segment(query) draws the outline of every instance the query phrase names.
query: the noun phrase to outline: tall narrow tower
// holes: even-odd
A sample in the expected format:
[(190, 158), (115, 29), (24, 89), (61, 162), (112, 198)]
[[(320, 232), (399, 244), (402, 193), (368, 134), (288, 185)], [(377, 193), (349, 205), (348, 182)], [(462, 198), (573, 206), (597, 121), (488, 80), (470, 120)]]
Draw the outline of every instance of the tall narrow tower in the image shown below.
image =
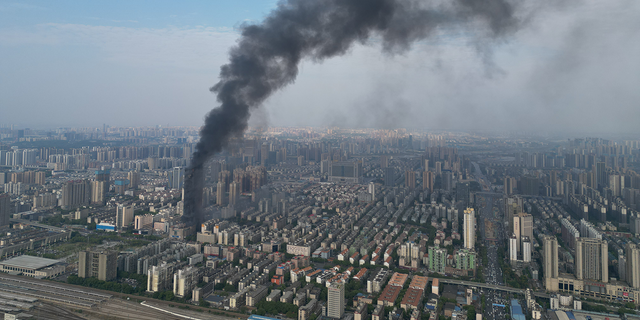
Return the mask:
[(548, 236), (543, 236), (543, 259), (545, 287), (548, 291), (553, 292), (557, 292), (559, 288), (558, 287), (558, 244), (557, 240), (554, 236), (550, 236), (546, 235)]
[(475, 228), (476, 222), (474, 208), (467, 208), (464, 212), (464, 222), (463, 226), (464, 238), (464, 247), (468, 249), (474, 249), (475, 245)]
[(345, 303), (345, 298), (344, 285), (341, 283), (333, 283), (328, 289), (328, 299), (327, 316), (331, 318), (340, 319), (344, 316)]

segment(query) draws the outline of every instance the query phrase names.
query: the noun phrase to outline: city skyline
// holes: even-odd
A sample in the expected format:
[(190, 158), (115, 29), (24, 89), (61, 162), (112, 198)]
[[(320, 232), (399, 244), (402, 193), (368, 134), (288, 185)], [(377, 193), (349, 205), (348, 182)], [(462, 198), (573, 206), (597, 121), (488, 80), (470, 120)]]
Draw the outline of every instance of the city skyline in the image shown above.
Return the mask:
[[(284, 312), (290, 319), (315, 320), (317, 314), (365, 320), (385, 320), (391, 306), (399, 308), (388, 319), (396, 319), (403, 309), (415, 319), (474, 313), (491, 320), (505, 319), (501, 305), (509, 304), (516, 315), (546, 312), (584, 314), (581, 310), (621, 314), (636, 312), (640, 294), (638, 275), (640, 228), (640, 139), (614, 140), (590, 137), (558, 140), (530, 137), (492, 137), (475, 134), (413, 132), (409, 130), (357, 130), (330, 128), (270, 128), (263, 132), (249, 131), (203, 165), (201, 195), (193, 198), (202, 205), (201, 225), (184, 218), (189, 211), (186, 185), (198, 135), (196, 127), (93, 128), (41, 131), (0, 127), (0, 233), (5, 245), (0, 248), (0, 271), (22, 275), (0, 275), (0, 294), (15, 293), (13, 283), (31, 276), (55, 279), (63, 290), (79, 290), (68, 285), (86, 286), (67, 297), (87, 314), (107, 314), (115, 318), (144, 318), (166, 312), (170, 302), (177, 314), (192, 315), (183, 305), (205, 311), (225, 310), (236, 315), (274, 316)], [(94, 288), (133, 295), (123, 306), (99, 297), (87, 302), (86, 295), (95, 295)], [(42, 293), (51, 281), (29, 278), (29, 286)], [(158, 310), (134, 302), (140, 296), (153, 301)], [(35, 313), (47, 313), (47, 305), (34, 307)], [(441, 297), (456, 303), (437, 303)]]
[(640, 2), (632, 0), (432, 0), (187, 0), (86, 1), (0, 0), (0, 289), (0, 309), (7, 319), (162, 319), (166, 318), (275, 320), (628, 319), (640, 313), (640, 132), (635, 121), (640, 118)]

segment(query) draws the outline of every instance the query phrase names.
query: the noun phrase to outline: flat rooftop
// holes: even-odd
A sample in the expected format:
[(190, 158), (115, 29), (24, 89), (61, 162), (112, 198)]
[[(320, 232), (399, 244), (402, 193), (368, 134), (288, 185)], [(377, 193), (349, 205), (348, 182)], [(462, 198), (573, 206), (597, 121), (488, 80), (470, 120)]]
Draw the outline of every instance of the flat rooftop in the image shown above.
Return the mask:
[(35, 270), (50, 266), (60, 262), (59, 260), (38, 257), (26, 255), (22, 255), (17, 257), (16, 257), (0, 262), (0, 265), (19, 268), (30, 269), (35, 269)]

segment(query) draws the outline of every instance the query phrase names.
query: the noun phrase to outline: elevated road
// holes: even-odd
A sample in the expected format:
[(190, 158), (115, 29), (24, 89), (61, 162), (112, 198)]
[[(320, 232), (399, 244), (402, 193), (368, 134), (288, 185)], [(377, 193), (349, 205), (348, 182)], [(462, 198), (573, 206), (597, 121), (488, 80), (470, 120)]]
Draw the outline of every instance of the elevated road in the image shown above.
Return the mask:
[[(525, 294), (525, 289), (514, 288), (506, 286), (483, 283), (468, 281), (459, 280), (447, 278), (438, 278), (440, 283), (460, 285), (470, 286), (507, 292), (519, 294)], [(551, 297), (547, 293), (539, 291), (534, 291), (534, 296), (548, 299)], [(434, 277), (430, 279), (436, 279)]]
[(505, 286), (483, 283), (468, 281), (459, 280), (446, 278), (438, 278), (440, 283), (453, 284), (460, 285), (471, 286), (488, 289), (503, 291), (513, 293), (522, 294), (526, 293), (524, 289), (519, 289)]
[(10, 218), (10, 222), (16, 223), (20, 223), (36, 227), (58, 232), (65, 232), (69, 230), (65, 230), (67, 229), (47, 225), (38, 223), (38, 222), (21, 219), (16, 219)]

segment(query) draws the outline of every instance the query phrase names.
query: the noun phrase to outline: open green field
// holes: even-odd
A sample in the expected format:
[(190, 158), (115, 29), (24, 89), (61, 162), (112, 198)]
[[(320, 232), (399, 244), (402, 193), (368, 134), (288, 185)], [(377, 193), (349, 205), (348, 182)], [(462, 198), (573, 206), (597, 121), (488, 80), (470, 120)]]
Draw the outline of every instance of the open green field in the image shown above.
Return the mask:
[(134, 236), (124, 236), (112, 233), (92, 234), (88, 238), (79, 234), (74, 232), (70, 240), (66, 242), (61, 242), (55, 243), (46, 247), (39, 248), (25, 252), (26, 255), (40, 256), (45, 258), (58, 259), (64, 258), (92, 247), (104, 247), (113, 250), (120, 251), (137, 248), (146, 245), (152, 241)]

